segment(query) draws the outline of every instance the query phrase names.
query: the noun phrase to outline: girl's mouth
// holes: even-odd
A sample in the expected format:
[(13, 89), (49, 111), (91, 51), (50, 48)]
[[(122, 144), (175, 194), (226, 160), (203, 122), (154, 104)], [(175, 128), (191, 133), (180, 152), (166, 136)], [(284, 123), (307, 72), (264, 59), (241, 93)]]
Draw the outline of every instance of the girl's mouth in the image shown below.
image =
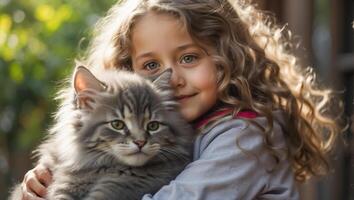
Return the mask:
[(180, 102), (183, 101), (184, 101), (192, 97), (197, 95), (197, 93), (193, 93), (195, 94), (187, 95), (182, 95), (176, 96), (176, 100)]

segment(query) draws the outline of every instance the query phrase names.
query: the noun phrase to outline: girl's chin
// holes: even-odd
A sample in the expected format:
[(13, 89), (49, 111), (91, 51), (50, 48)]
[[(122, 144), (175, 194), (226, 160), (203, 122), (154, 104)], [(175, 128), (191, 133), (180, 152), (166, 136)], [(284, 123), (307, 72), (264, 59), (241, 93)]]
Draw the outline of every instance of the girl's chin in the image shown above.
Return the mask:
[(183, 117), (187, 122), (191, 122), (198, 118), (198, 116), (190, 111), (191, 110), (183, 109), (181, 111), (182, 118)]

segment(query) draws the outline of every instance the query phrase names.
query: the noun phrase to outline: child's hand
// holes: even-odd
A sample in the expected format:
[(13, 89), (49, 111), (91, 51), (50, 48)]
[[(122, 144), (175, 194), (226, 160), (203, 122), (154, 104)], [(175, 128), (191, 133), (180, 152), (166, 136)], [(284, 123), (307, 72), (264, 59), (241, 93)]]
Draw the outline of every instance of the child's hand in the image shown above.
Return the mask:
[(24, 177), (24, 179), (22, 183), (22, 200), (43, 200), (45, 199), (39, 197), (44, 197), (46, 194), (48, 185), (51, 183), (52, 179), (52, 175), (48, 168), (41, 164), (40, 164), (33, 168), (34, 169), (28, 171)]

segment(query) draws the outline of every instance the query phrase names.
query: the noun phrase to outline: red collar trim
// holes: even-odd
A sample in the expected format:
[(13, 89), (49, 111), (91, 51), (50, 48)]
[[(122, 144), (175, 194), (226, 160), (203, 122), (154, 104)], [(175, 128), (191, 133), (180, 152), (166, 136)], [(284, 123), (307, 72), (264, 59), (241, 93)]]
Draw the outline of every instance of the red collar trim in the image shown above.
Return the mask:
[(200, 129), (202, 127), (206, 125), (210, 122), (216, 119), (221, 118), (228, 115), (232, 115), (232, 117), (233, 119), (240, 118), (252, 119), (257, 117), (259, 115), (255, 112), (250, 110), (239, 111), (238, 113), (234, 114), (234, 109), (232, 108), (223, 108), (215, 111), (196, 121), (194, 124), (194, 128), (196, 129)]

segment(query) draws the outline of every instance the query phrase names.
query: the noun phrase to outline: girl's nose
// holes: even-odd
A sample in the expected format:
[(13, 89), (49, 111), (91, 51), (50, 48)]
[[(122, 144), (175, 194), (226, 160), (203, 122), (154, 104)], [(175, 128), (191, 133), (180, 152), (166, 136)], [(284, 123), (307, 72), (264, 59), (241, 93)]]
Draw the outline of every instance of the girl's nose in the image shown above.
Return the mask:
[(174, 68), (173, 67), (171, 79), (171, 83), (172, 87), (177, 88), (177, 87), (181, 87), (185, 85), (185, 80), (183, 74), (178, 70)]

